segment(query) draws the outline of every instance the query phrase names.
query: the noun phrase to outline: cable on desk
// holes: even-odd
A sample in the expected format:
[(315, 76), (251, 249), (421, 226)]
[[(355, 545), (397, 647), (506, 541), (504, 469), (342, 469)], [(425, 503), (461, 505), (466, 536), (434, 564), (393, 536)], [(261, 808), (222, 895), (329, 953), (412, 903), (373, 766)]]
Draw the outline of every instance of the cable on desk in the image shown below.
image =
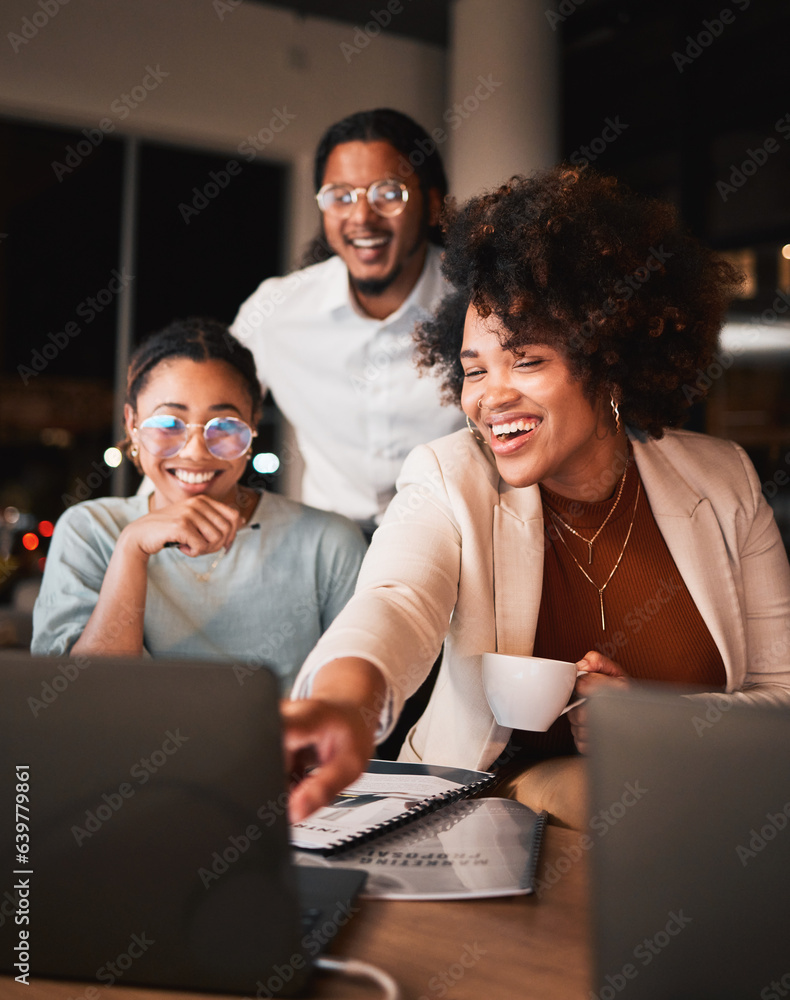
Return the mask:
[(319, 956), (314, 963), (315, 967), (323, 970), (340, 972), (350, 976), (371, 980), (382, 988), (384, 1000), (400, 1000), (401, 994), (397, 982), (387, 973), (381, 969), (369, 963), (354, 959), (332, 958), (325, 956)]

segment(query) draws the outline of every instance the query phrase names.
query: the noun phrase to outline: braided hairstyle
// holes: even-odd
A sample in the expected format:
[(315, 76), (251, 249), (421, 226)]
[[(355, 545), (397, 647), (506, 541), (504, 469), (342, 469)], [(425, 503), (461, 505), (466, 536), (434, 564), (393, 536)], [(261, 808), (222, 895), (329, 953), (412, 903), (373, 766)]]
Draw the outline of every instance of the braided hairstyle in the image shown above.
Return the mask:
[[(162, 363), (178, 357), (199, 362), (214, 360), (223, 361), (240, 374), (251, 398), (253, 413), (258, 413), (262, 402), (262, 394), (252, 353), (233, 336), (226, 325), (212, 319), (192, 317), (185, 319), (176, 319), (161, 331), (152, 334), (139, 345), (131, 357), (127, 376), (126, 403), (136, 412), (138, 396), (145, 388), (153, 371)], [(132, 442), (128, 434), (118, 446), (130, 457)]]

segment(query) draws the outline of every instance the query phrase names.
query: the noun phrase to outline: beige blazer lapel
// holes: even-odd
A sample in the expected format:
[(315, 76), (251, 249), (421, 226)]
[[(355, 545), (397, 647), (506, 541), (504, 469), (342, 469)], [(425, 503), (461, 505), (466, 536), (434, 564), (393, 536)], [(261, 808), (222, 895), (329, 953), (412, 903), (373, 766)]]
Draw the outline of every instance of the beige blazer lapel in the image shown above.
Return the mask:
[(634, 441), (634, 454), (654, 518), (688, 590), (721, 654), (728, 677), (732, 677), (734, 662), (744, 662), (746, 654), (746, 637), (741, 616), (732, 614), (740, 602), (721, 528), (709, 500), (692, 489), (682, 477), (682, 469), (666, 460), (656, 445), (643, 446)]
[[(642, 443), (633, 441), (634, 453), (653, 516), (683, 579), (722, 656), (728, 677), (733, 677), (734, 664), (745, 661), (746, 639), (742, 618), (731, 611), (740, 604), (737, 588), (722, 531), (709, 500), (689, 486), (683, 477), (682, 454), (673, 453), (672, 460), (662, 454), (661, 442)], [(493, 510), (492, 541), (496, 650), (503, 653), (528, 655), (532, 652), (541, 598), (544, 551), (543, 515), (538, 487), (514, 488), (500, 481), (500, 502)], [(699, 469), (695, 469), (695, 478), (699, 479)], [(710, 470), (713, 481), (717, 472)]]
[(493, 511), (493, 532), (492, 545), (496, 647), (497, 652), (514, 655), (528, 655), (532, 653), (541, 597), (544, 553), (543, 516), (539, 487), (512, 488), (500, 480), (500, 501)]

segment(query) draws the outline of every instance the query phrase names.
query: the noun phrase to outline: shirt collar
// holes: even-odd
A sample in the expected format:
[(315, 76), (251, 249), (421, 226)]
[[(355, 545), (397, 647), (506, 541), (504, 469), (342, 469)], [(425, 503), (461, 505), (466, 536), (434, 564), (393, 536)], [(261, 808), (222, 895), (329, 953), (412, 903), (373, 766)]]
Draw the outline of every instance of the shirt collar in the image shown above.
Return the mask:
[(336, 280), (329, 282), (326, 299), (327, 308), (334, 318), (340, 320), (352, 315), (385, 326), (391, 324), (411, 312), (420, 317), (429, 315), (437, 302), (450, 290), (450, 286), (442, 276), (440, 266), (441, 248), (429, 243), (423, 268), (418, 280), (408, 296), (397, 310), (382, 320), (377, 320), (360, 312), (353, 299), (348, 280), (348, 273), (344, 262), (336, 255), (326, 262), (327, 266), (333, 264), (332, 277)]

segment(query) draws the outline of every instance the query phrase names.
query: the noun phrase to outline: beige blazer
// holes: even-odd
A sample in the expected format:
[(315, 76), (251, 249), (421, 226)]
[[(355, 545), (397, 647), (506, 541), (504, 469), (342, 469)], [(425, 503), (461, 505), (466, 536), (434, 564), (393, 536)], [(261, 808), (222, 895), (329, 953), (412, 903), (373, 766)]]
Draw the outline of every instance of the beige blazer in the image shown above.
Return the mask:
[[(364, 560), (355, 595), (306, 660), (294, 689), (296, 697), (305, 693), (314, 670), (338, 656), (359, 656), (374, 662), (389, 680), (392, 716), (424, 679), (445, 640), (443, 662), (427, 710), (409, 734), (401, 758), (485, 769), (499, 756), (511, 734), (493, 719), (481, 683), (481, 654), (485, 651), (528, 654), (532, 651), (542, 588), (544, 536), (539, 488), (514, 488), (501, 481), (489, 449), (463, 430), (415, 449), (404, 464), (395, 496)], [(731, 442), (676, 430), (659, 441), (633, 441), (634, 456), (657, 524), (683, 579), (721, 653), (732, 698), (763, 704), (790, 704), (790, 566), (771, 511), (763, 497), (755, 471), (742, 449)]]

